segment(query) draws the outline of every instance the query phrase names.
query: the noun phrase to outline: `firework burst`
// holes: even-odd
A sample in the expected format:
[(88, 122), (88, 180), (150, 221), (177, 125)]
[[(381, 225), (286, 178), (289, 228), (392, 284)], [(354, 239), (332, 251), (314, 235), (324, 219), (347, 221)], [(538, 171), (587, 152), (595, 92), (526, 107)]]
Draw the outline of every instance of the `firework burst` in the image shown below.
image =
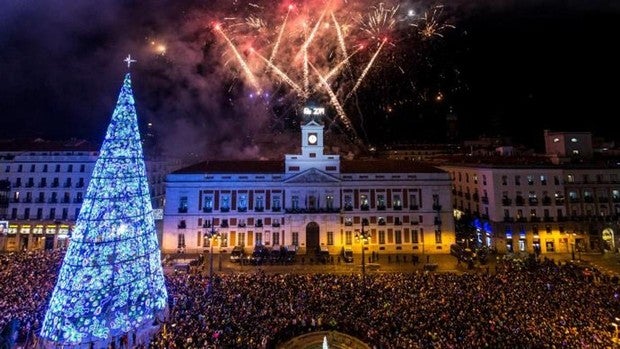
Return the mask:
[[(316, 0), (305, 2), (301, 5), (281, 4), (274, 9), (271, 2), (265, 4), (249, 3), (240, 11), (244, 15), (234, 16), (225, 16), (223, 21), (213, 27), (222, 40), (224, 62), (233, 62), (241, 68), (240, 74), (254, 93), (266, 90), (278, 90), (291, 96), (297, 106), (305, 104), (309, 99), (330, 105), (338, 116), (336, 119), (353, 141), (360, 142), (352, 120), (345, 110), (356, 110), (356, 98), (350, 98), (363, 88), (376, 65), (390, 65), (390, 59), (382, 59), (386, 44), (397, 48), (399, 37), (412, 37), (415, 31), (421, 38), (442, 37), (442, 31), (453, 26), (441, 22), (443, 6), (435, 6), (418, 18), (410, 11), (401, 13), (401, 5), (384, 3), (367, 6), (362, 3), (353, 5), (344, 0)], [(406, 20), (409, 25), (399, 25)]]

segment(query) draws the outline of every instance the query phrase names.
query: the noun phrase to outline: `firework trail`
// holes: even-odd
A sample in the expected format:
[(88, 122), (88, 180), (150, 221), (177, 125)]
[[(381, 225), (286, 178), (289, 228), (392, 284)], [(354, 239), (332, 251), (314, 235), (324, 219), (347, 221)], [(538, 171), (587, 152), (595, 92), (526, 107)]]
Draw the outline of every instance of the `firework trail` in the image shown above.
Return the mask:
[[(269, 80), (283, 82), (289, 89), (278, 90), (290, 101), (295, 100), (295, 104), (305, 103), (307, 99), (316, 92), (321, 88), (326, 94), (324, 102), (332, 106), (338, 116), (336, 120), (343, 124), (346, 131), (354, 138), (358, 137), (352, 120), (347, 115), (346, 110), (357, 110), (357, 123), (362, 119), (362, 112), (352, 96), (357, 94), (369, 76), (370, 71), (376, 66), (383, 71), (391, 66), (404, 72), (402, 66), (393, 57), (382, 62), (381, 55), (387, 42), (395, 50), (399, 47), (411, 47), (412, 42), (400, 45), (399, 41), (442, 37), (441, 31), (454, 26), (440, 22), (443, 6), (434, 6), (419, 17), (411, 9), (401, 16), (401, 4), (395, 4), (360, 2), (355, 3), (344, 0), (304, 1), (304, 9), (299, 11), (291, 4), (283, 9), (280, 27), (272, 25), (277, 15), (273, 10), (273, 2), (268, 2), (265, 6), (254, 3), (247, 4), (239, 11), (240, 16), (224, 16), (225, 20), (234, 21), (229, 27), (228, 35), (217, 25), (216, 30), (226, 42), (225, 48), (230, 50), (241, 68), (249, 86), (260, 92), (259, 79), (263, 85)], [(258, 47), (245, 60), (239, 47)], [(362, 49), (376, 42), (378, 46), (377, 51), (362, 55)], [(262, 46), (262, 54), (258, 52)], [(348, 68), (345, 75), (344, 67)], [(233, 5), (235, 9), (241, 8)]]
[(384, 45), (387, 41), (387, 39), (384, 39), (375, 53), (358, 79), (354, 86), (345, 99), (345, 102), (354, 94), (359, 87), (362, 82), (379, 54)]

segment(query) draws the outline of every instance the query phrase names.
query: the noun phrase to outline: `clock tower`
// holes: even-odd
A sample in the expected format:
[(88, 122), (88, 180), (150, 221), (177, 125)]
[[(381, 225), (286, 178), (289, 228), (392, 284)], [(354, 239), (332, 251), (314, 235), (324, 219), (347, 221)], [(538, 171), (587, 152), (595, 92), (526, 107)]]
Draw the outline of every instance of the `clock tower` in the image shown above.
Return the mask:
[(321, 120), (325, 112), (324, 107), (304, 107), (303, 111), (305, 123), (302, 127), (302, 156), (310, 156), (310, 154), (314, 154), (314, 156), (323, 155), (323, 131), (324, 127)]
[(339, 156), (324, 154), (324, 126), (321, 120), (325, 114), (325, 107), (307, 106), (303, 108), (304, 122), (301, 127), (301, 155), (286, 155), (286, 159), (287, 169), (293, 169), (300, 171), (311, 168), (316, 168), (328, 172), (339, 172)]

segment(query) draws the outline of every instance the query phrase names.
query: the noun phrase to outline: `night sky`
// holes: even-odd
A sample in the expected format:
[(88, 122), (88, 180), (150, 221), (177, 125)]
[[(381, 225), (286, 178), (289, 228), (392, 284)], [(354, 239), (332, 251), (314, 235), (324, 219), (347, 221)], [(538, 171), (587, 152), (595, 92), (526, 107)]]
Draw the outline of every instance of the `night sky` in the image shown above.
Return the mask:
[[(102, 140), (127, 68), (123, 61), (129, 52), (138, 62), (131, 68), (139, 120), (144, 134), (149, 121), (159, 146), (171, 154), (195, 153), (198, 158), (220, 157), (243, 158), (270, 157), (297, 144), (300, 101), (283, 82), (259, 80), (267, 93), (259, 97), (251, 95), (251, 86), (220, 35), (213, 28), (214, 21), (222, 20), (242, 55), (248, 58), (247, 40), (257, 45), (261, 38), (241, 36), (224, 18), (255, 16), (273, 27), (284, 19), (283, 3), (275, 8), (264, 5), (270, 1), (128, 1), (108, 0), (69, 2), (62, 0), (4, 0), (0, 5), (0, 110), (2, 114), (1, 138), (36, 137), (51, 139), (84, 138), (99, 144)], [(451, 111), (458, 119), (460, 140), (484, 136), (507, 136), (542, 150), (542, 129), (558, 131), (588, 131), (611, 140), (618, 139), (617, 132), (607, 124), (616, 118), (619, 70), (620, 6), (609, 1), (463, 1), (439, 3), (415, 2), (385, 3), (387, 8), (398, 5), (398, 14), (414, 8), (416, 14), (439, 8), (436, 20), (444, 28), (425, 38), (414, 28), (396, 29), (354, 95), (342, 105), (360, 142), (367, 144), (442, 142), (446, 140), (445, 116)], [(352, 60), (349, 77), (357, 77), (378, 45), (368, 40), (369, 49)], [(342, 102), (356, 78), (338, 78), (331, 86)], [(328, 132), (351, 141), (351, 134), (341, 122), (329, 123)], [(348, 1), (341, 6), (361, 13), (378, 2)], [(314, 93), (310, 99), (327, 106), (331, 116), (336, 114), (326, 93)], [(336, 52), (338, 45), (317, 41), (317, 51)], [(294, 2), (316, 7), (323, 6), (320, 0)], [(277, 31), (258, 34), (273, 39)], [(335, 56), (320, 52), (327, 63)], [(346, 43), (353, 45), (358, 38), (351, 37)]]

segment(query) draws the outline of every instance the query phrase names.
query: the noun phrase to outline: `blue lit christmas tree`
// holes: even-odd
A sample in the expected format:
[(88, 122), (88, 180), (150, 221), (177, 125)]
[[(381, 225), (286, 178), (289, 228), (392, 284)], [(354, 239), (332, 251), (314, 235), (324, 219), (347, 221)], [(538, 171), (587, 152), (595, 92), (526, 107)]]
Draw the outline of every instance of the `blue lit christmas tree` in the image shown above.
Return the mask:
[(95, 347), (99, 347), (115, 337), (150, 326), (156, 317), (166, 310), (167, 295), (160, 258), (160, 251), (156, 233), (136, 112), (129, 73), (127, 73), (84, 199), (45, 317), (40, 335), (44, 341), (66, 346), (77, 346), (88, 343), (95, 343)]

